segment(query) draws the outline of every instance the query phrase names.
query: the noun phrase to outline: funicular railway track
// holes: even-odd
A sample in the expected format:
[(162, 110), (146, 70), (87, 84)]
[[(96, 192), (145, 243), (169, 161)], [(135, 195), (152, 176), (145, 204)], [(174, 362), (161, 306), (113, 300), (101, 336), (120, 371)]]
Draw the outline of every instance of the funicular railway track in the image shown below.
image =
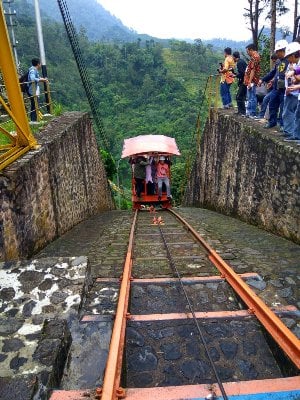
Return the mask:
[[(231, 399), (234, 395), (241, 399), (300, 399), (300, 347), (299, 340), (282, 322), (278, 316), (293, 311), (293, 307), (282, 307), (271, 311), (247, 285), (247, 279), (260, 279), (257, 274), (236, 274), (231, 268), (177, 212), (165, 211), (161, 214), (135, 211), (123, 272), (120, 282), (119, 298), (104, 378), (103, 386), (95, 391), (55, 391), (50, 400), (94, 398), (108, 400), (124, 398), (132, 400), (143, 399), (209, 399), (218, 398)], [(97, 320), (97, 315), (85, 315), (83, 321)]]

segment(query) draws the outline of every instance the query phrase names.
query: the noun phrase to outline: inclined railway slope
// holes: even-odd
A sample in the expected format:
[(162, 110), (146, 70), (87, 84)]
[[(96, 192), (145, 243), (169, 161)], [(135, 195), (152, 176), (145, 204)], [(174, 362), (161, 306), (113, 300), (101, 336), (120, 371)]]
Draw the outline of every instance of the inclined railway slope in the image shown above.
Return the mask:
[[(188, 385), (192, 394), (194, 384), (206, 384), (214, 380), (208, 361), (197, 338), (197, 331), (190, 321), (186, 324), (187, 305), (180, 290), (166, 256), (166, 251), (157, 226), (152, 225), (152, 215), (143, 212), (139, 217), (134, 254), (133, 276), (137, 280), (132, 283), (130, 313), (135, 317), (128, 321), (124, 363), (125, 373), (122, 377), (122, 386), (131, 388), (128, 392), (132, 398), (141, 398), (136, 390), (159, 385), (162, 389), (169, 386)], [(82, 299), (75, 312), (68, 315), (68, 324), (72, 338), (68, 359), (62, 375), (61, 390), (53, 393), (58, 396), (71, 390), (92, 390), (102, 385), (110, 338), (120, 285), (119, 281), (126, 254), (132, 216), (131, 212), (116, 211), (102, 214), (80, 224), (38, 254), (37, 263), (51, 259), (58, 261), (62, 258), (88, 256), (85, 288), (81, 293)], [(244, 279), (270, 307), (299, 306), (299, 273), (300, 246), (228, 217), (207, 210), (186, 208), (179, 210), (231, 266), (237, 273), (245, 275)], [(293, 374), (273, 364), (272, 346), (265, 342), (265, 335), (252, 316), (244, 317), (248, 328), (237, 318), (220, 320), (211, 318), (207, 319), (203, 327), (220, 374), (220, 381), (268, 379)], [(192, 238), (186, 236), (186, 232), (168, 213), (161, 213), (166, 223), (161, 227), (170, 245), (174, 262), (185, 278), (197, 277), (196, 281), (185, 286), (197, 312), (208, 313), (212, 312), (243, 313), (244, 305), (223, 280), (219, 278), (210, 279), (219, 273), (208, 261), (206, 256)], [(279, 317), (299, 337), (299, 318), (296, 312), (282, 312)], [(22, 367), (11, 366), (11, 375), (22, 374)], [(59, 295), (52, 304), (52, 311), (59, 313)], [(0, 394), (5, 393), (5, 385), (9, 385), (9, 373), (6, 380), (0, 384)], [(17, 350), (6, 347), (7, 356), (12, 357)], [(139, 364), (140, 357), (147, 361), (146, 371), (142, 372), (145, 365)], [(169, 314), (168, 318), (156, 319), (157, 314)], [(80, 322), (78, 317), (86, 316), (86, 322)], [(150, 281), (155, 277), (165, 281)], [(48, 365), (53, 371), (56, 365)], [(157, 395), (149, 393), (150, 399)], [(142, 282), (137, 279), (149, 279)]]

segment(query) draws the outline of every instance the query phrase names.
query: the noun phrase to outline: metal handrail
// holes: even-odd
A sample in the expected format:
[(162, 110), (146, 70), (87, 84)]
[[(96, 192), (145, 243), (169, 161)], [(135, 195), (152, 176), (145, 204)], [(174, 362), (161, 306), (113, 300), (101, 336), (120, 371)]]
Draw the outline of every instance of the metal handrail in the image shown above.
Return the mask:
[[(0, 95), (0, 103), (4, 109), (11, 118), (16, 126), (16, 134), (10, 145), (5, 144), (1, 150), (0, 169), (1, 170), (14, 161), (21, 155), (33, 148), (37, 148), (37, 142), (30, 130), (20, 88), (15, 64), (11, 47), (2, 4), (0, 2), (0, 36), (1, 40), (0, 51), (0, 69), (4, 80), (9, 106), (5, 103), (4, 99)], [(5, 136), (8, 136), (11, 140), (11, 136), (9, 132), (5, 132)], [(4, 128), (0, 131), (3, 133)], [(9, 147), (9, 151), (5, 151)]]

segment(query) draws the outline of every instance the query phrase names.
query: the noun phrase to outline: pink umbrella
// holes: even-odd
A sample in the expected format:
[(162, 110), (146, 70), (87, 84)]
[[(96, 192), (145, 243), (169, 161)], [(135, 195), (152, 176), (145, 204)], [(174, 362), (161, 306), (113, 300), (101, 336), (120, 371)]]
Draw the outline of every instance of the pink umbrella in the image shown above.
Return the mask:
[(169, 137), (162, 135), (153, 135), (142, 135), (128, 139), (124, 139), (122, 154), (121, 158), (142, 154), (148, 153), (146, 154), (156, 153), (168, 155), (180, 155), (180, 153), (174, 138)]

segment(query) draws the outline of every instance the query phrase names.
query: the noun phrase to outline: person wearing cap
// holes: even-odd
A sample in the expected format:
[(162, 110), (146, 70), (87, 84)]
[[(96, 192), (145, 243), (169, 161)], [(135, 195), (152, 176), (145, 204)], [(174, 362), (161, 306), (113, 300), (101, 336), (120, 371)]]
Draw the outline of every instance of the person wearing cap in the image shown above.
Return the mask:
[(158, 186), (158, 199), (160, 202), (162, 195), (162, 188), (163, 182), (166, 186), (167, 194), (167, 198), (170, 199), (172, 198), (170, 191), (170, 183), (169, 178), (170, 174), (169, 165), (167, 164), (164, 156), (159, 156), (159, 161), (157, 165), (157, 169), (156, 173)]
[(300, 65), (300, 61), (299, 61), (297, 66), (294, 67), (294, 69), (287, 72), (287, 78), (292, 78), (292, 85), (288, 86), (286, 90), (287, 94), (294, 92), (298, 92), (298, 99), (294, 117), (294, 129), (292, 135), (286, 138), (285, 141), (296, 143), (300, 146)]
[(291, 42), (286, 48), (285, 54), (289, 64), (287, 68), (286, 77), (286, 92), (284, 100), (283, 113), (283, 126), (284, 136), (286, 136), (288, 140), (293, 140), (293, 136), (295, 128), (295, 114), (298, 103), (299, 90), (289, 90), (289, 86), (290, 88), (297, 81), (293, 75), (295, 67), (299, 64), (300, 54), (300, 44), (297, 42)]
[(283, 126), (282, 117), (282, 109), (285, 91), (285, 73), (287, 68), (288, 62), (285, 56), (285, 49), (288, 44), (286, 40), (278, 40), (275, 45), (275, 52), (278, 58), (273, 69), (265, 76), (259, 81), (259, 86), (264, 82), (269, 82), (273, 79), (273, 86), (270, 97), (269, 106), (269, 119), (268, 123), (263, 128), (271, 128), (277, 126), (278, 112), (280, 109), (279, 116), (279, 122), (281, 127)]

